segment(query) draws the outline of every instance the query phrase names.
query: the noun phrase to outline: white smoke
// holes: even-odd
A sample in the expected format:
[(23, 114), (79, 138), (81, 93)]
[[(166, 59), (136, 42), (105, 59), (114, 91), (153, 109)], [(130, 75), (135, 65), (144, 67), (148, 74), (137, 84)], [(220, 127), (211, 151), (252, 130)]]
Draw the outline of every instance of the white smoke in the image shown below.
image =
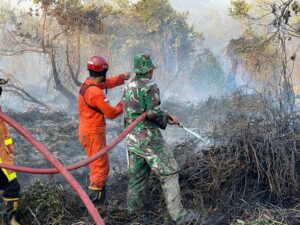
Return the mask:
[(180, 12), (189, 12), (188, 20), (190, 24), (194, 26), (196, 30), (203, 33), (205, 38), (204, 46), (212, 50), (214, 54), (218, 54), (228, 43), (231, 39), (239, 37), (241, 33), (241, 29), (239, 23), (233, 19), (228, 15), (228, 9), (230, 6), (230, 0), (221, 0), (169, 0), (174, 8), (175, 9)]

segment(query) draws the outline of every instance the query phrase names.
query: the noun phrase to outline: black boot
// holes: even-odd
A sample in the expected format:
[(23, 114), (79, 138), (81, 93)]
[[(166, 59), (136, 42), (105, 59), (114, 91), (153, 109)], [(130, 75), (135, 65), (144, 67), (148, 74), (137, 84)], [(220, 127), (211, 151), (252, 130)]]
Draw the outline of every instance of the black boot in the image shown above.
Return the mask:
[(106, 197), (106, 193), (105, 186), (103, 188), (95, 189), (89, 189), (89, 197), (96, 207), (102, 206), (105, 201)]
[(2, 217), (5, 225), (19, 225), (21, 224), (17, 222), (15, 216), (15, 214), (18, 208), (19, 199), (18, 198), (12, 199), (8, 199), (4, 198), (4, 200), (2, 210)]

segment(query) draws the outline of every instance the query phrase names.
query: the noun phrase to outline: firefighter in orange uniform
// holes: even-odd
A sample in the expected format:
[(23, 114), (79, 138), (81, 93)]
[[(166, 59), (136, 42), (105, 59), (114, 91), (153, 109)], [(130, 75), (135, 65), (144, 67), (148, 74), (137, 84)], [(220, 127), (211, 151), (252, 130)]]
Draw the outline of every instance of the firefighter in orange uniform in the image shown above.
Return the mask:
[[(7, 169), (1, 168), (0, 173), (0, 189), (3, 190), (3, 203), (2, 214), (3, 220), (5, 225), (21, 225), (16, 221), (15, 214), (18, 207), (20, 192), (20, 185), (17, 179), (16, 172)], [(14, 145), (7, 124), (0, 118), (0, 163), (11, 165), (15, 164), (14, 163), (14, 155), (13, 157), (14, 149)], [(0, 85), (6, 84), (9, 80), (0, 79)], [(2, 93), (2, 87), (0, 87), (0, 96)]]
[[(106, 74), (108, 70), (108, 65), (105, 59), (101, 56), (92, 56), (86, 65), (89, 71), (89, 76), (82, 85), (79, 92), (78, 102), (79, 116), (79, 139), (80, 143), (84, 148), (88, 157), (93, 156), (106, 146), (106, 123), (105, 118), (112, 119), (116, 118), (123, 112), (122, 107), (122, 100), (114, 107), (110, 105), (103, 91), (123, 84), (125, 80), (129, 79), (130, 73), (128, 72), (112, 77), (106, 79)], [(90, 183), (89, 187), (90, 197), (96, 206), (101, 205), (105, 199), (105, 183), (108, 177), (109, 171), (109, 166), (108, 155), (107, 153), (91, 163), (90, 164)]]

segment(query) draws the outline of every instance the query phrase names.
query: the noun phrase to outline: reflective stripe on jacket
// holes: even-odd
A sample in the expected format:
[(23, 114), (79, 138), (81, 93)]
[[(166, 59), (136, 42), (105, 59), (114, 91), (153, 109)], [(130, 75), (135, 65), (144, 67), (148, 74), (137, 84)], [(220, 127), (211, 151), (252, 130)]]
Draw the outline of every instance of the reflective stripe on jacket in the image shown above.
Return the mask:
[[(14, 163), (14, 158), (12, 157), (12, 153), (14, 152), (8, 153), (8, 149), (7, 146), (13, 144), (11, 136), (7, 125), (4, 121), (0, 119), (0, 163), (8, 164), (9, 165), (13, 165)], [(6, 177), (7, 177), (8, 181), (11, 181), (17, 177), (16, 172), (11, 170), (6, 170), (8, 169), (1, 168)]]

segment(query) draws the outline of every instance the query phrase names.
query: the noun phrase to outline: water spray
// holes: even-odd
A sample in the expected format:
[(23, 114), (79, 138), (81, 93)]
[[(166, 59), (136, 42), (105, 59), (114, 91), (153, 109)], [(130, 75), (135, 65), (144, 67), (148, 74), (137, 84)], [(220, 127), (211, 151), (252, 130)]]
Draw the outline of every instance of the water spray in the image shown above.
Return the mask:
[(202, 140), (202, 138), (197, 134), (191, 130), (187, 128), (180, 124), (179, 127), (183, 128), (185, 130), (189, 133), (191, 134), (200, 140)]

